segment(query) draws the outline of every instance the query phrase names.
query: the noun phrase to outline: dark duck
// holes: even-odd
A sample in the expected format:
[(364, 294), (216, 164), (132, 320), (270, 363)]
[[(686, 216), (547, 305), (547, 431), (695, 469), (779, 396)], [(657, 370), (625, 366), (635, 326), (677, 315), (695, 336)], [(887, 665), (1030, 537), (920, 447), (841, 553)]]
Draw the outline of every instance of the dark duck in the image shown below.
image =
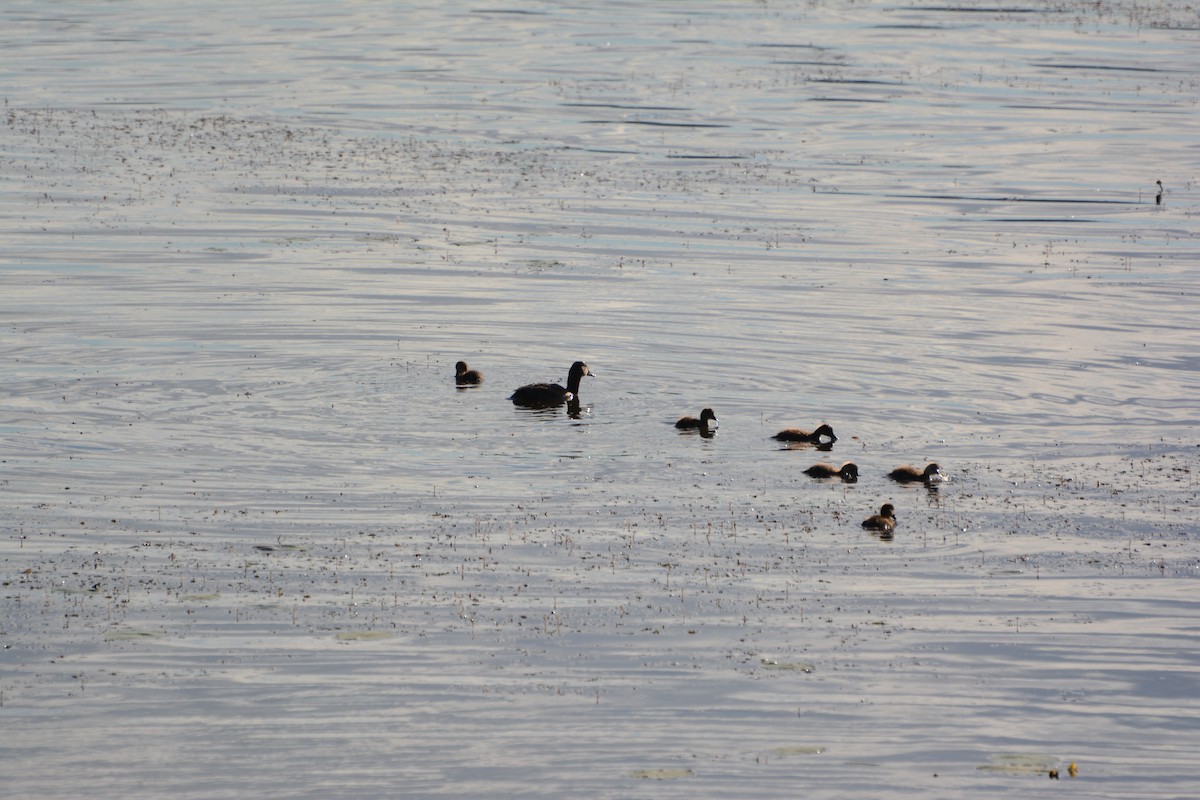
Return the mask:
[(830, 446), (838, 440), (831, 426), (827, 424), (822, 424), (814, 430), (810, 431), (797, 428), (788, 428), (777, 433), (772, 438), (778, 441), (795, 444), (806, 444), (822, 446)]
[(458, 361), (456, 365), (456, 374), (455, 378), (457, 386), (471, 386), (483, 383), (483, 376), (478, 370), (470, 369), (466, 361)]
[(675, 428), (684, 431), (699, 431), (702, 435), (706, 433), (710, 433), (717, 428), (718, 424), (717, 418), (714, 411), (710, 408), (706, 408), (702, 410), (699, 418), (690, 416), (686, 416), (679, 419), (675, 424)]
[(578, 403), (580, 383), (583, 377), (593, 375), (586, 364), (578, 360), (570, 368), (566, 387), (551, 383), (538, 383), (522, 386), (515, 390), (509, 399), (516, 405), (533, 408), (549, 408), (573, 401)]
[(862, 522), (862, 528), (879, 533), (883, 538), (890, 538), (894, 531), (896, 522), (894, 505), (887, 503), (882, 505), (878, 514), (870, 516)]
[(900, 483), (923, 483), (930, 485), (942, 482), (949, 479), (941, 472), (938, 463), (930, 463), (922, 469), (907, 465), (895, 469), (888, 473), (888, 477)]
[(857, 465), (851, 462), (847, 462), (838, 467), (825, 463), (817, 463), (803, 471), (811, 477), (824, 479), (833, 478), (839, 478), (844, 482), (850, 483), (858, 481), (859, 473)]

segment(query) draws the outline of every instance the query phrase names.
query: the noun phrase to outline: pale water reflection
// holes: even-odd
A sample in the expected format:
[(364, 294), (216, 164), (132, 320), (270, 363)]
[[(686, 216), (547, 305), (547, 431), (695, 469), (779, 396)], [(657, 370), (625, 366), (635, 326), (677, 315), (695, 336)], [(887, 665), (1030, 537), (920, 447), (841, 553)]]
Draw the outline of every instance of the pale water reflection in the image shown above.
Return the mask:
[[(11, 793), (33, 796), (589, 796), (1024, 797), (1045, 789), (1088, 797), (1190, 797), (1195, 783), (1197, 551), (1196, 166), (1199, 16), (1189, 4), (652, 3), (434, 6), (116, 2), (5, 7), (0, 175), (3, 491), (0, 776)], [(572, 361), (589, 363), (579, 409), (519, 410), (506, 398), (522, 383), (564, 380)], [(838, 432), (832, 451), (780, 449), (771, 434), (828, 423)], [(889, 482), (894, 466), (938, 461), (951, 480), (934, 487)], [(678, 434), (673, 421), (711, 406), (721, 423), (711, 437)], [(813, 480), (802, 471), (820, 461), (858, 464), (858, 482)], [(885, 502), (897, 507), (891, 540), (860, 527)], [(478, 388), (455, 386), (457, 360), (485, 373)]]

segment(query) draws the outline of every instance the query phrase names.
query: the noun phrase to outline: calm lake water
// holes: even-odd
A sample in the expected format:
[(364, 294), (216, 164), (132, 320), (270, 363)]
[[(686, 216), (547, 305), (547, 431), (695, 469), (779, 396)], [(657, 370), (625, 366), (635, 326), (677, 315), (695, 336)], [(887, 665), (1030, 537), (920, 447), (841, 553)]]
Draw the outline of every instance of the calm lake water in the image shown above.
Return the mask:
[[(11, 3), (0, 9), (0, 342), (0, 781), (14, 797), (715, 797), (1192, 798), (1200, 781), (1200, 600), (1200, 355), (1200, 192), (1200, 14), (1191, 3), (620, 2), (587, 4)], [(588, 362), (579, 412), (518, 410), (506, 398), (522, 383), (564, 380), (573, 360)], [(772, 433), (827, 422), (839, 436), (831, 451), (780, 448)], [(951, 480), (931, 490), (888, 481), (893, 466), (937, 461)], [(709, 406), (720, 419), (715, 437), (676, 432), (671, 423)], [(859, 523), (886, 502), (898, 509), (894, 539), (869, 534)], [(808, 465), (857, 462), (858, 483), (809, 479)], [(457, 390), (452, 374), (460, 358), (486, 374), (482, 386)]]

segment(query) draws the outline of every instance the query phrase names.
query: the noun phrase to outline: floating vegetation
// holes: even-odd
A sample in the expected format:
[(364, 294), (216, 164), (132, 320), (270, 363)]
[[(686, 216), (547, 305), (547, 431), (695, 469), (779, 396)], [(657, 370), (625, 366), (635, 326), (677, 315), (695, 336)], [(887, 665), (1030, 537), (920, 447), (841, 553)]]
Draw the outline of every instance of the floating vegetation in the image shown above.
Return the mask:
[(373, 641), (391, 638), (394, 633), (387, 631), (376, 631), (339, 632), (335, 637), (338, 641)]
[(157, 631), (149, 631), (129, 629), (112, 631), (105, 636), (106, 641), (134, 640), (155, 639), (159, 639), (164, 638), (165, 633)]
[(1005, 753), (991, 756), (988, 764), (977, 767), (980, 771), (997, 772), (1015, 775), (1043, 775), (1053, 773), (1057, 775), (1060, 759), (1056, 757), (1040, 754), (1020, 753)]
[(650, 780), (674, 780), (689, 777), (694, 773), (691, 769), (683, 768), (661, 768), (657, 769), (642, 769), (631, 771), (631, 777)]
[(94, 595), (100, 593), (100, 586), (98, 584), (91, 587), (85, 588), (77, 588), (62, 586), (55, 586), (54, 591), (64, 594), (73, 595)]
[(532, 259), (525, 263), (527, 267), (535, 271), (543, 271), (564, 266), (563, 262), (552, 259)]
[(815, 671), (815, 665), (807, 662), (782, 662), (771, 659), (762, 659), (761, 663), (764, 669), (784, 671), (794, 671), (806, 673), (811, 673)]
[(800, 745), (796, 746), (785, 746), (774, 748), (769, 751), (771, 755), (783, 757), (801, 755), (818, 755), (823, 753), (827, 750), (824, 746), (808, 745)]
[(267, 545), (255, 545), (254, 549), (264, 553), (275, 552), (305, 552), (306, 548), (297, 545), (283, 544), (273, 546)]
[(219, 592), (213, 592), (211, 593), (202, 593), (183, 595), (178, 598), (181, 602), (204, 602), (216, 600), (221, 596)]

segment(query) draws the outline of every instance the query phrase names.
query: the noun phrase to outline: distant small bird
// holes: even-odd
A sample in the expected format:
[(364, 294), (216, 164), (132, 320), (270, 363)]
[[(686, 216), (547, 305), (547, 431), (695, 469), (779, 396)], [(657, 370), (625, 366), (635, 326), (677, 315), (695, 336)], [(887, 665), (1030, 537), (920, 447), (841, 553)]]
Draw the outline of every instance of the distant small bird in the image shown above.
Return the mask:
[(458, 361), (456, 365), (456, 384), (462, 386), (477, 385), (483, 382), (483, 376), (478, 370), (470, 369), (468, 365), (465, 361)]
[(923, 470), (907, 465), (892, 470), (887, 476), (898, 483), (906, 483), (923, 482), (927, 484), (932, 484), (944, 481), (949, 479), (940, 471), (939, 465), (935, 463), (929, 463)]
[(710, 408), (703, 409), (699, 418), (688, 416), (680, 418), (675, 424), (676, 428), (682, 430), (697, 430), (705, 431), (718, 427), (718, 421), (714, 411)]
[(827, 424), (822, 424), (814, 430), (810, 431), (794, 428), (785, 429), (776, 434), (772, 438), (778, 441), (789, 442), (797, 442), (813, 444), (822, 444), (826, 438), (829, 444), (836, 442), (837, 438), (832, 428)]
[(1161, 205), (1163, 196), (1163, 185), (1160, 179), (1156, 181), (1159, 189), (1155, 199), (1157, 205)]
[(812, 478), (840, 478), (843, 482), (852, 483), (858, 481), (859, 473), (857, 465), (851, 462), (847, 462), (838, 467), (825, 463), (817, 463), (803, 471)]
[(594, 375), (583, 361), (577, 361), (571, 366), (566, 387), (557, 384), (545, 383), (525, 385), (516, 389), (509, 399), (516, 405), (535, 408), (547, 408), (561, 405), (570, 401), (579, 401), (579, 387), (582, 377)]
[(862, 522), (862, 528), (875, 531), (886, 537), (891, 535), (894, 531), (896, 523), (895, 510), (893, 504), (887, 503), (881, 506), (879, 514), (870, 516)]

